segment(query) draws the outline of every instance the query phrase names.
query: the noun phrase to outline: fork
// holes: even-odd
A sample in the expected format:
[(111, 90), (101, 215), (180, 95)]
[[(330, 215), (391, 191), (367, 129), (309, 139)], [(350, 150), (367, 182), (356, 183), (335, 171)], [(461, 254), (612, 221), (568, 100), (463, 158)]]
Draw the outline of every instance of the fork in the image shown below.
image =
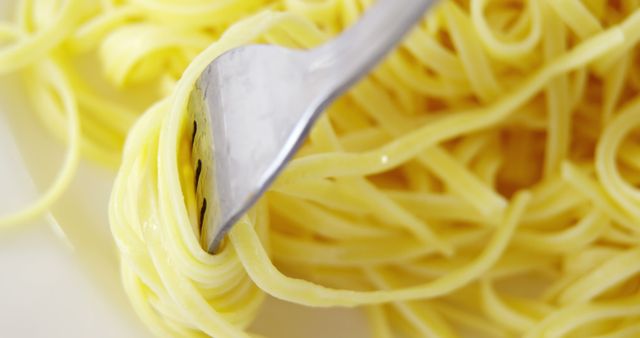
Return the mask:
[(225, 235), (233, 225), (263, 194), (294, 154), (325, 107), (374, 67), (422, 17), (436, 0), (378, 0), (358, 21), (339, 36), (325, 44), (311, 50), (296, 50), (270, 45), (250, 45), (233, 49), (221, 55), (208, 65), (198, 79), (190, 96), (188, 111), (192, 119), (192, 162), (195, 172), (195, 185), (201, 241), (209, 253), (215, 253)]

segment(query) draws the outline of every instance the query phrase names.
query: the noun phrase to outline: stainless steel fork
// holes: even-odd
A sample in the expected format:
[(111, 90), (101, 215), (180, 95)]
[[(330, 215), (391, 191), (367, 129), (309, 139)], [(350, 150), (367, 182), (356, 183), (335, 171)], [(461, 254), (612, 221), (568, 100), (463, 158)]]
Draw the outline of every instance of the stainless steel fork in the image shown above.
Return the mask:
[(420, 19), (436, 0), (379, 0), (363, 14), (361, 19), (335, 39), (319, 47), (309, 50), (295, 50), (269, 45), (250, 45), (230, 50), (213, 61), (200, 76), (190, 97), (189, 112), (193, 118), (192, 159), (195, 170), (195, 183), (199, 214), (198, 218), (203, 244), (209, 252), (215, 253), (223, 237), (233, 225), (262, 195), (295, 152), (324, 108), (377, 64)]

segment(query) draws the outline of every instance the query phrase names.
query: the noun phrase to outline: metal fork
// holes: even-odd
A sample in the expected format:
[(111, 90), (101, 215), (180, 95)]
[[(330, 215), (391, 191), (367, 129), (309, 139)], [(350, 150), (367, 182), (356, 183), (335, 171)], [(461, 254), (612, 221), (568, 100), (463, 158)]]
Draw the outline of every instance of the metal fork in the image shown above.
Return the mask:
[(379, 0), (363, 14), (362, 18), (338, 37), (319, 47), (309, 50), (295, 50), (269, 45), (250, 45), (230, 50), (213, 61), (200, 76), (190, 97), (189, 110), (192, 120), (192, 159), (195, 170), (195, 184), (199, 215), (198, 219), (203, 245), (211, 253), (215, 253), (221, 241), (232, 226), (257, 200), (266, 190), (301, 144), (315, 121), (326, 106), (363, 76), (382, 59), (421, 18), (436, 0)]

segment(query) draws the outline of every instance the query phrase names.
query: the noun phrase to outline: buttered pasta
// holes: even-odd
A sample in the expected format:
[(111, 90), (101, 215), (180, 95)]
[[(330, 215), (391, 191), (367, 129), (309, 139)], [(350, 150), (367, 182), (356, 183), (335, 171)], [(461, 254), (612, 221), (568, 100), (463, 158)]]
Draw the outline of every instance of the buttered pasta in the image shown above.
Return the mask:
[(1, 219), (0, 228), (15, 225), (46, 210), (67, 187), (81, 154), (106, 165), (119, 166), (109, 208), (112, 233), (120, 254), (122, 281), (136, 313), (158, 337), (254, 337), (249, 328), (266, 295), (310, 307), (359, 307), (367, 314), (373, 337), (640, 337), (640, 7), (639, 0), (476, 0), (442, 1), (379, 67), (326, 110), (298, 154), (258, 204), (234, 226), (217, 255), (209, 255), (200, 245), (190, 154), (190, 126), (185, 109), (193, 84), (206, 65), (226, 50), (249, 43), (266, 43), (308, 49), (326, 41), (354, 22), (374, 0), (21, 0), (15, 22), (0, 24), (0, 74), (20, 72), (37, 114), (52, 133), (68, 144), (68, 155), (54, 185), (30, 208)]

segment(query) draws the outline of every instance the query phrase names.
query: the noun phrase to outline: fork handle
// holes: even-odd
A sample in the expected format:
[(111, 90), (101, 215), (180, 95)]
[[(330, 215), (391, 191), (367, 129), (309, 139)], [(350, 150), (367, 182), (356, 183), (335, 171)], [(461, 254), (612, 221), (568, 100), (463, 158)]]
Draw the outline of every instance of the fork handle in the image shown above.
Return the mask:
[(400, 42), (402, 38), (423, 16), (426, 12), (437, 0), (378, 0), (371, 8), (367, 10), (359, 20), (336, 38), (323, 45), (312, 50), (313, 54), (311, 68), (312, 73), (319, 75), (321, 83), (328, 85), (334, 97), (352, 85), (374, 67), (389, 52)]

